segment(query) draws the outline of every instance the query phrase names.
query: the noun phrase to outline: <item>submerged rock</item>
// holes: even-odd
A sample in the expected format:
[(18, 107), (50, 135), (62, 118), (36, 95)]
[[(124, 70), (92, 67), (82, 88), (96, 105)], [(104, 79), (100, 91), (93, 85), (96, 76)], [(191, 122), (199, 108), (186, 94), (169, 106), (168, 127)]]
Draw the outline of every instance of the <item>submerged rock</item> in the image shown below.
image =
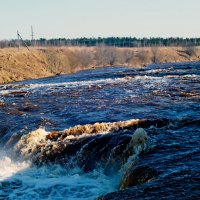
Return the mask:
[(0, 107), (5, 107), (6, 105), (6, 103), (1, 101), (0, 102)]
[(74, 157), (76, 161), (75, 165), (80, 167), (86, 172), (90, 171), (100, 166), (105, 169), (105, 173), (108, 174), (120, 169), (127, 161), (132, 154), (140, 154), (144, 149), (148, 138), (146, 132), (141, 127), (134, 132), (134, 128), (139, 122), (139, 120), (128, 120), (128, 121), (109, 123), (98, 123), (80, 126), (76, 126), (66, 130), (58, 132), (53, 132), (49, 133), (42, 129), (30, 132), (28, 135), (23, 136), (15, 146), (16, 153), (25, 159), (31, 159), (35, 163), (41, 165), (47, 163), (58, 163), (64, 165), (69, 162), (72, 157)]
[(39, 128), (41, 129), (38, 129), (29, 133), (28, 135), (22, 136), (15, 146), (15, 149), (16, 153), (24, 159), (30, 159), (35, 158), (40, 155), (40, 154), (44, 148), (47, 144), (46, 137), (48, 133), (43, 129)]
[(136, 152), (136, 147), (140, 146), (141, 149), (138, 151), (144, 151), (146, 143), (148, 139), (148, 138), (147, 134), (143, 128), (138, 128), (134, 133), (129, 144), (127, 146), (123, 154), (126, 160), (130, 155), (132, 155), (135, 150)]
[(157, 177), (158, 173), (157, 171), (152, 168), (148, 166), (142, 166), (136, 167), (133, 165), (132, 167), (128, 169), (121, 181), (120, 186), (120, 190), (123, 189), (125, 189), (132, 186), (139, 185), (143, 184), (150, 181), (156, 177)]
[(16, 133), (12, 135), (9, 139), (4, 146), (4, 149), (8, 149), (15, 145), (20, 139), (21, 137), (21, 135)]
[[(109, 134), (100, 136), (95, 138), (90, 141), (84, 146), (82, 147), (80, 152), (78, 153), (77, 158), (78, 166), (80, 167), (86, 172), (90, 171), (94, 169), (99, 165), (103, 168), (110, 168), (123, 163), (120, 162), (122, 155), (123, 151), (117, 151), (117, 155), (115, 150), (123, 144), (125, 149), (131, 138), (127, 135), (114, 134), (113, 132), (113, 134)], [(113, 159), (112, 165), (111, 166), (110, 160), (111, 160)], [(114, 153), (113, 151), (115, 151), (115, 155)]]
[(108, 174), (112, 172), (115, 167), (115, 170), (118, 164), (118, 170), (124, 166), (128, 161), (129, 163), (129, 159), (132, 155), (135, 159), (141, 152), (143, 152), (146, 146), (148, 138), (147, 134), (143, 128), (137, 128), (131, 138), (130, 139), (130, 134), (127, 142), (123, 141), (114, 147), (111, 151), (107, 165), (105, 169), (106, 173)]

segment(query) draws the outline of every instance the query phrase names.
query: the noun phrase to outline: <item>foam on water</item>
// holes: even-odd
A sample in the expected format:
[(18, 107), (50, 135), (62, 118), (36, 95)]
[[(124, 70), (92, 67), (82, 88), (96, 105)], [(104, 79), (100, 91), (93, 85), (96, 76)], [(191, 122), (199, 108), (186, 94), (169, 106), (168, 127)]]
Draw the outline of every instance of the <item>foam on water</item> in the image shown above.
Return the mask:
[(0, 198), (7, 199), (20, 199), (27, 200), (31, 198), (36, 199), (58, 199), (83, 200), (85, 199), (90, 200), (94, 199), (98, 196), (106, 193), (114, 191), (117, 189), (120, 176), (116, 174), (112, 178), (105, 175), (101, 170), (102, 169), (95, 170), (89, 173), (84, 173), (78, 168), (68, 169), (59, 165), (45, 166), (39, 167), (31, 166), (29, 162), (18, 162), (14, 161), (9, 157), (3, 155), (0, 159)]
[[(116, 191), (119, 186), (120, 180), (125, 170), (129, 163), (134, 161), (141, 152), (143, 148), (139, 146), (138, 139), (147, 136), (143, 129), (137, 129), (137, 133), (135, 132), (127, 149), (127, 152), (131, 150), (132, 156), (121, 170), (106, 174), (104, 168), (100, 165), (96, 168), (86, 173), (84, 170), (80, 169), (72, 159), (70, 159), (64, 164), (51, 164), (39, 166), (31, 165), (32, 158), (43, 152), (42, 148), (45, 148), (45, 144), (48, 145), (50, 141), (46, 139), (52, 135), (41, 128), (33, 131), (21, 138), (21, 139), (16, 145), (16, 149), (20, 150), (23, 159), (28, 160), (24, 162), (13, 161), (10, 157), (2, 157), (0, 161), (1, 166), (0, 170), (0, 174), (2, 177), (0, 184), (0, 198), (2, 197), (12, 199), (22, 199), (24, 200), (32, 198), (37, 199), (56, 199), (85, 200), (83, 199), (91, 200), (106, 193)], [(68, 134), (75, 134), (79, 138), (79, 133), (78, 135), (73, 131), (85, 130), (85, 127), (92, 131), (94, 127), (100, 127), (96, 134), (103, 134), (102, 127), (107, 130), (113, 129), (117, 130), (123, 127), (127, 127), (138, 123), (138, 120), (129, 120), (127, 121), (108, 123), (97, 123), (92, 125), (76, 126), (66, 130)], [(56, 142), (50, 142), (53, 146), (57, 146)], [(68, 139), (68, 135), (65, 139)], [(88, 134), (83, 136), (88, 136)], [(81, 154), (80, 150), (79, 154)]]
[[(128, 80), (125, 76), (125, 78), (111, 78), (95, 80), (85, 81), (76, 81), (70, 82), (52, 83), (42, 83), (22, 85), (18, 84), (14, 86), (18, 86), (21, 89), (15, 89), (15, 87), (13, 89), (13, 85), (9, 84), (4, 85), (2, 89), (2, 91), (0, 91), (0, 94), (5, 95), (7, 95), (13, 92), (20, 91), (30, 91), (35, 90), (33, 91), (48, 89), (55, 87), (64, 87), (70, 88), (84, 86), (96, 85), (96, 84), (100, 85), (107, 84), (117, 83), (130, 81), (130, 77)], [(57, 89), (59, 88), (55, 88)]]
[[(8, 95), (13, 93), (14, 92), (23, 92), (21, 91), (28, 92), (35, 92), (39, 91), (43, 93), (45, 91), (50, 91), (55, 88), (57, 92), (58, 91), (64, 89), (62, 88), (67, 88), (86, 87), (90, 87), (94, 85), (102, 86), (106, 84), (117, 84), (129, 82), (130, 83), (135, 81), (138, 80), (144, 81), (144, 85), (145, 84), (147, 80), (162, 82), (167, 80), (162, 78), (162, 77), (149, 76), (149, 75), (142, 76), (136, 75), (138, 76), (129, 77), (131, 76), (126, 76), (122, 78), (110, 78), (94, 80), (84, 81), (63, 82), (55, 83), (46, 83), (26, 84), (27, 85), (20, 84), (14, 85), (8, 84), (4, 85), (1, 91), (0, 90), (0, 95)], [(16, 89), (16, 88), (20, 88), (21, 89)]]
[(7, 156), (5, 152), (0, 152), (0, 181), (2, 181), (8, 179), (10, 177), (11, 177), (17, 173), (22, 172), (24, 170), (25, 170), (30, 167), (30, 163), (28, 162), (23, 161), (21, 162), (17, 162), (12, 160), (11, 157)]

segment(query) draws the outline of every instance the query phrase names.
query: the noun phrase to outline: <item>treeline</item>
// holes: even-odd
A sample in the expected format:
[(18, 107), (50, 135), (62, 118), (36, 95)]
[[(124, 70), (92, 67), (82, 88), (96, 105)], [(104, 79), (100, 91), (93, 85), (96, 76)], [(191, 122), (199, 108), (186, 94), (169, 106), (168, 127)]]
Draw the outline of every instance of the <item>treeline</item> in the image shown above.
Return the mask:
[(0, 43), (0, 48), (10, 47), (29, 46), (38, 46), (45, 47), (58, 46), (56, 47), (63, 46), (87, 46), (85, 47), (101, 46), (106, 45), (104, 46), (119, 47), (149, 47), (170, 46), (179, 46), (183, 47), (192, 46), (200, 46), (200, 38), (146, 38), (141, 38), (141, 39), (133, 37), (113, 37), (103, 38), (100, 37), (96, 38), (87, 38), (67, 39), (63, 38), (53, 39), (48, 39), (42, 38), (35, 40), (23, 40), (25, 41), (19, 40), (1, 40)]

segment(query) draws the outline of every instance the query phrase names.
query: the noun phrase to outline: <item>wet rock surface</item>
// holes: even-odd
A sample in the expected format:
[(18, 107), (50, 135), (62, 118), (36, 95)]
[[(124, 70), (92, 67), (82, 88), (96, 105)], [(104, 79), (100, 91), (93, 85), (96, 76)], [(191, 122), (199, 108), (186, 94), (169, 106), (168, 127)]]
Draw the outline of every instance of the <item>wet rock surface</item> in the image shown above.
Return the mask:
[(120, 190), (122, 190), (133, 186), (140, 185), (141, 185), (148, 182), (152, 180), (158, 176), (158, 172), (152, 168), (148, 166), (139, 166), (135, 167), (134, 163), (132, 166), (128, 168), (124, 176), (121, 181), (120, 186)]
[[(59, 132), (54, 132), (48, 133), (41, 129), (36, 130), (27, 135), (23, 136), (18, 142), (15, 147), (16, 154), (23, 158), (32, 159), (35, 164), (42, 165), (52, 163), (56, 163), (64, 165), (70, 162), (70, 159), (76, 157), (75, 165), (79, 166), (84, 172), (88, 172), (98, 168), (99, 164), (108, 173), (113, 167), (118, 165), (118, 171), (132, 154), (138, 154), (143, 151), (144, 152), (148, 137), (143, 128), (133, 129), (141, 122), (137, 120), (128, 120), (130, 121), (117, 122), (106, 124), (106, 123), (90, 125), (80, 126)], [(93, 133), (94, 127), (104, 127), (104, 131), (107, 129), (108, 133), (100, 134), (102, 129), (99, 129), (99, 133), (95, 131), (95, 134)], [(86, 132), (92, 129), (92, 133)], [(86, 134), (80, 133), (80, 130)], [(135, 148), (139, 148), (137, 152)], [(129, 130), (126, 129), (127, 126)]]

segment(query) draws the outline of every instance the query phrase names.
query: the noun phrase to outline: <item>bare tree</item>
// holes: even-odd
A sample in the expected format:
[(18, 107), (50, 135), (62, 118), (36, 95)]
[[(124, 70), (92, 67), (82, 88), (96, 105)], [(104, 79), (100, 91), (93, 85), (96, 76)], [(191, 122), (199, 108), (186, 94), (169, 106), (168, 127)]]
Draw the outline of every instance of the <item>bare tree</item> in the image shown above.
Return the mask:
[(107, 58), (107, 61), (109, 65), (113, 65), (116, 64), (119, 52), (118, 52), (116, 48), (112, 47), (107, 47), (106, 52), (107, 56), (106, 54)]
[(158, 47), (153, 47), (151, 48), (152, 56), (152, 62), (154, 63), (158, 63), (159, 62), (158, 55)]
[(197, 56), (197, 48), (194, 46), (189, 46), (185, 48), (184, 52), (189, 56)]
[(135, 55), (133, 50), (125, 49), (124, 49), (120, 55), (121, 59), (120, 58), (120, 63), (126, 64), (130, 64), (133, 59)]
[(149, 58), (148, 51), (143, 48), (141, 48), (137, 54), (137, 56), (139, 60), (140, 61), (144, 63), (148, 63), (149, 62)]
[(76, 51), (76, 53), (75, 51), (73, 55), (77, 58), (78, 61), (79, 59), (79, 63), (80, 63), (82, 67), (86, 68), (90, 66), (93, 62), (94, 58), (94, 55), (90, 53), (92, 52), (85, 48), (82, 49)]
[(106, 57), (106, 47), (103, 45), (99, 46), (98, 45), (95, 49), (95, 56), (96, 64), (99, 65), (106, 65), (107, 64)]
[(97, 65), (113, 65), (117, 63), (117, 60), (119, 53), (117, 49), (113, 47), (110, 47), (102, 45), (103, 46), (99, 46), (95, 48), (95, 60), (97, 61)]

